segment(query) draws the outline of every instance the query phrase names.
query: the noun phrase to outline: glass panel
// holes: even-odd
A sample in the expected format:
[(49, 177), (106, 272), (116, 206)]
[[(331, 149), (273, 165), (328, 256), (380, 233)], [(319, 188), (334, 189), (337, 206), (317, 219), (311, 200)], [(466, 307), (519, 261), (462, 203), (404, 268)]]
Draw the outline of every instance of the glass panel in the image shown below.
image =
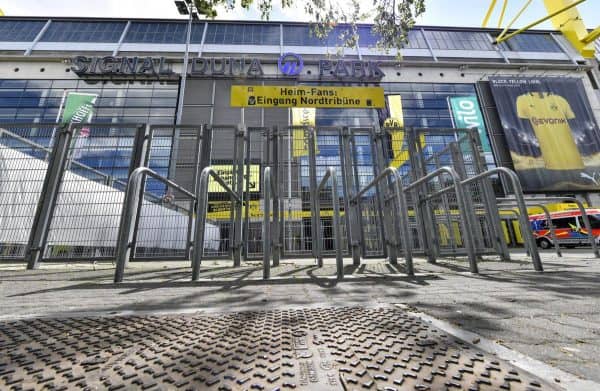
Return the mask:
[(61, 21), (53, 21), (42, 37), (40, 41), (49, 42), (118, 42), (126, 24), (125, 22), (83, 22)]
[(502, 49), (508, 51), (540, 52), (553, 52), (558, 53), (562, 52), (560, 47), (549, 34), (533, 34), (521, 33), (500, 44)]
[(280, 45), (280, 30), (279, 25), (255, 24), (209, 23), (207, 29), (207, 33), (205, 43), (210, 44), (237, 44), (268, 45)]
[[(134, 43), (147, 43), (170, 44), (185, 43), (187, 31), (187, 25), (185, 22), (177, 23), (155, 22), (133, 22), (130, 27), (123, 42)], [(203, 24), (195, 24), (192, 30), (195, 34), (194, 38), (197, 39), (199, 34), (201, 39)]]
[(494, 50), (487, 33), (482, 32), (462, 31), (448, 31), (426, 30), (424, 32), (433, 49), (448, 50), (480, 50), (489, 51)]
[(1, 41), (20, 42), (26, 42), (33, 41), (46, 22), (44, 21), (35, 21), (21, 20), (17, 21), (9, 20), (0, 20), (0, 33)]

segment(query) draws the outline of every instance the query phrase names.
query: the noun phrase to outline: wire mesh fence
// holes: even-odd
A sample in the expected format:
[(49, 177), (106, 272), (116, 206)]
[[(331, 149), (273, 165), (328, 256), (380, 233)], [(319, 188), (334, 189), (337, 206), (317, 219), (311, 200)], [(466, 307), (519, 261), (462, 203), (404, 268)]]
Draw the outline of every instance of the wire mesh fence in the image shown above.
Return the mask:
[[(144, 187), (143, 200), (140, 204), (136, 226), (136, 233), (134, 238), (135, 250), (133, 254), (133, 259), (188, 259), (191, 248), (191, 239), (193, 226), (194, 206), (195, 200), (182, 192), (162, 182), (150, 177), (145, 180)], [(149, 142), (146, 149), (145, 164), (162, 176), (179, 184), (189, 191), (193, 193), (198, 173), (199, 153), (202, 131), (202, 127), (194, 126), (151, 126), (148, 137)]]
[(134, 148), (134, 139), (144, 128), (137, 125), (88, 124), (72, 127), (73, 136), (67, 151), (67, 159), (64, 171), (61, 175), (61, 181), (50, 223), (44, 259), (61, 259), (80, 260), (94, 258), (113, 258), (116, 254), (116, 244), (124, 198), (124, 190), (131, 167)]
[[(144, 166), (181, 187), (185, 192), (152, 177), (143, 180), (142, 200), (136, 213), (132, 259), (188, 259), (192, 249), (197, 196), (193, 196), (201, 169), (210, 165), (244, 202), (238, 203), (213, 179), (209, 180), (203, 249), (205, 258), (233, 258), (240, 250), (246, 260), (262, 258), (264, 250), (264, 190), (261, 185), (263, 168), (270, 166), (274, 174), (277, 197), (272, 217), (280, 220), (279, 236), (271, 239), (274, 246), (281, 246), (281, 256), (289, 258), (317, 256), (315, 242), (325, 257), (335, 256), (334, 228), (332, 223), (333, 201), (330, 184), (318, 191), (317, 186), (329, 167), (335, 168), (339, 185), (338, 200), (341, 207), (341, 245), (344, 256), (358, 245), (361, 257), (394, 257), (410, 244), (400, 241), (399, 212), (407, 213), (413, 252), (431, 257), (467, 254), (459, 203), (455, 191), (449, 191), (453, 181), (446, 175), (436, 176), (406, 192), (407, 210), (400, 211), (393, 178), (389, 178), (362, 194), (354, 204), (347, 199), (365, 187), (387, 167), (398, 168), (404, 187), (443, 167), (453, 167), (462, 180), (485, 171), (485, 162), (481, 160), (476, 132), (457, 129), (417, 129), (354, 127), (284, 127), (276, 128), (232, 126), (152, 126), (117, 124), (86, 124), (72, 127), (61, 153), (56, 142), (66, 136), (53, 124), (8, 124), (0, 128), (0, 259), (24, 259), (27, 254), (27, 245), (33, 236), (35, 214), (46, 194), (45, 185), (55, 151), (65, 157), (64, 166), (54, 166), (52, 175), (57, 178), (56, 199), (48, 204), (50, 212), (46, 239), (42, 238), (44, 260), (82, 260), (114, 258), (128, 177), (136, 166)], [(493, 213), (494, 196), (483, 180), (465, 184), (469, 224), (474, 233), (474, 246), (479, 255), (498, 252), (498, 235), (504, 235)], [(355, 221), (349, 218), (354, 209), (356, 213)]]
[(11, 124), (0, 124), (0, 259), (8, 260), (13, 259), (23, 259), (34, 221), (35, 211), (42, 193), (45, 175), (48, 168), (51, 138), (57, 129), (56, 124)]

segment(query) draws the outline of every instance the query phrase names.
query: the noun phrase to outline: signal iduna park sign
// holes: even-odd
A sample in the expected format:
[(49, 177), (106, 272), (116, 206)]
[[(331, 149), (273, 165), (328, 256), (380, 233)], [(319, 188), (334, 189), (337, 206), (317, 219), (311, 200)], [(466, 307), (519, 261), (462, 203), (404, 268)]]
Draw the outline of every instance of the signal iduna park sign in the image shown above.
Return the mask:
[(231, 89), (231, 98), (230, 102), (232, 107), (255, 107), (259, 108), (282, 107), (340, 108), (385, 108), (384, 88), (380, 87), (340, 87), (318, 86), (253, 86), (233, 85)]

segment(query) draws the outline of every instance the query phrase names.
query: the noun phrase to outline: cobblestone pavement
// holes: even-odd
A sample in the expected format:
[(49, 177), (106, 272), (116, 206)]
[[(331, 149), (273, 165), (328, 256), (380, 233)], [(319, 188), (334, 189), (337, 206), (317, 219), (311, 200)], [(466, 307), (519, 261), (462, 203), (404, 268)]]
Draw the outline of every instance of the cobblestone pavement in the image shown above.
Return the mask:
[(418, 274), (414, 279), (402, 275), (402, 268), (371, 260), (356, 268), (347, 265), (348, 278), (341, 282), (326, 277), (335, 275), (335, 265), (328, 263), (321, 270), (308, 261), (286, 264), (272, 270), (273, 281), (260, 281), (261, 265), (252, 264), (234, 270), (227, 262), (205, 263), (202, 273), (203, 280), (195, 283), (189, 282), (191, 271), (187, 263), (133, 263), (126, 272), (124, 284), (112, 284), (113, 265), (109, 263), (99, 264), (44, 264), (40, 270), (26, 271), (22, 264), (0, 264), (0, 320), (10, 320), (19, 317), (62, 317), (92, 315), (126, 315), (137, 310), (136, 315), (184, 312), (197, 314), (266, 310), (281, 310), (361, 306), (366, 308), (403, 303), (415, 309), (491, 340), (580, 377), (600, 382), (600, 300), (600, 262), (587, 252), (573, 252), (560, 259), (549, 253), (543, 254), (545, 273), (536, 273), (524, 256), (514, 256), (519, 260), (506, 263), (489, 260), (480, 263), (481, 275), (470, 275), (464, 261), (448, 260), (432, 265), (418, 259), (414, 265)]

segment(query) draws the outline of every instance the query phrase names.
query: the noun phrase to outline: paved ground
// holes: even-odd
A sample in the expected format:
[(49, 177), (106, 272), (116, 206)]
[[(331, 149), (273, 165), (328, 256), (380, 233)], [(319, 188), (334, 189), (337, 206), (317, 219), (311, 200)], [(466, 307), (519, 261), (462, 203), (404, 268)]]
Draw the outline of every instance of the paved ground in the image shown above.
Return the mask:
[(126, 273), (126, 281), (119, 285), (112, 284), (113, 265), (109, 264), (44, 265), (39, 271), (24, 271), (22, 265), (0, 264), (0, 320), (34, 316), (61, 317), (86, 313), (122, 314), (132, 310), (158, 312), (202, 311), (208, 313), (253, 310), (365, 306), (369, 307), (402, 303), (437, 318), (445, 320), (542, 361), (584, 378), (600, 382), (600, 263), (587, 252), (578, 251), (558, 258), (547, 252), (543, 256), (546, 273), (535, 273), (528, 261), (505, 263), (490, 261), (480, 263), (480, 276), (466, 273), (466, 264), (456, 261), (445, 261), (433, 266), (421, 261), (416, 262), (417, 277), (409, 279), (401, 274), (402, 268), (373, 261), (356, 269), (348, 267), (349, 278), (341, 283), (323, 277), (334, 274), (334, 266), (328, 264), (321, 270), (306, 262), (293, 265), (286, 264), (271, 271), (276, 280), (267, 283), (260, 281), (261, 265), (252, 265), (233, 270), (228, 263), (206, 264), (202, 275), (205, 280), (194, 283), (189, 282), (190, 270), (187, 264), (177, 263), (132, 264)]

